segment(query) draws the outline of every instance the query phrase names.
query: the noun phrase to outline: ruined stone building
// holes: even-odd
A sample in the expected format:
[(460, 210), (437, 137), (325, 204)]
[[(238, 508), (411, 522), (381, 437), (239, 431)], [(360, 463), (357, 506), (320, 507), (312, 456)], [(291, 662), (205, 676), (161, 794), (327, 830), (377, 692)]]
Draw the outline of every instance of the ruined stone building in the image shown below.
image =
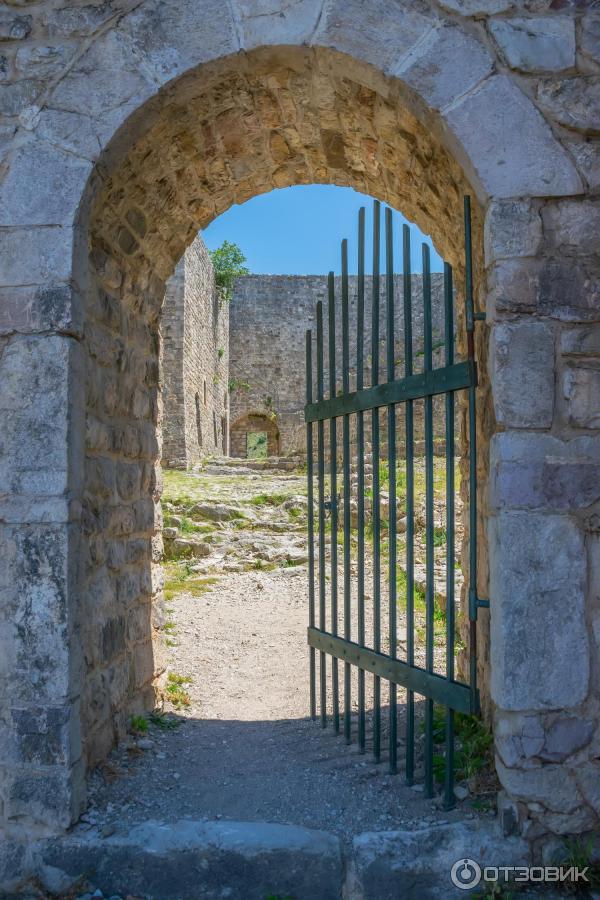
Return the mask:
[[(305, 455), (304, 407), (306, 399), (305, 331), (316, 327), (316, 304), (322, 300), (327, 319), (327, 275), (248, 275), (236, 279), (230, 302), (217, 300), (210, 260), (199, 237), (187, 251), (168, 284), (163, 313), (163, 464), (170, 466), (192, 466), (204, 456), (229, 453), (236, 457), (246, 457), (254, 436), (263, 436), (267, 455)], [(422, 276), (412, 275), (414, 371), (421, 369), (423, 352)], [(437, 358), (442, 352), (444, 330), (443, 309), (443, 276), (432, 275), (433, 348)], [(356, 386), (357, 276), (349, 276), (350, 388)], [(371, 379), (371, 277), (365, 279), (364, 379), (367, 386)], [(342, 379), (341, 278), (335, 278), (336, 307), (336, 380), (339, 387)], [(380, 373), (386, 369), (385, 277), (380, 278)], [(398, 375), (404, 374), (404, 317), (398, 317), (395, 339), (395, 362)], [(441, 414), (433, 416), (437, 447), (441, 447), (444, 424)], [(325, 320), (325, 392), (329, 393), (328, 326)], [(402, 307), (402, 276), (394, 276), (395, 308)], [(422, 405), (416, 404), (416, 439), (422, 439)], [(402, 407), (398, 407), (399, 449), (402, 450)], [(382, 420), (382, 438), (385, 452), (386, 421)], [(367, 441), (371, 430), (367, 421)], [(439, 413), (442, 401), (436, 400)]]
[[(310, 328), (315, 335), (317, 302), (324, 301), (324, 377), (325, 395), (329, 396), (328, 315), (328, 287), (326, 275), (247, 275), (236, 280), (230, 307), (230, 447), (232, 455), (246, 457), (248, 432), (260, 430), (267, 432), (270, 452), (286, 454), (306, 454), (306, 440), (303, 411), (306, 400), (305, 332)], [(416, 371), (422, 367), (423, 332), (422, 277), (415, 274), (412, 278), (413, 308), (413, 349)], [(349, 370), (351, 391), (356, 389), (357, 334), (357, 276), (350, 276), (348, 288), (349, 300)], [(443, 276), (433, 274), (432, 279), (433, 352), (439, 357), (443, 341)], [(371, 384), (371, 302), (372, 290), (371, 277), (365, 278), (364, 386)], [(336, 385), (342, 389), (341, 277), (335, 277), (336, 336)], [(386, 325), (385, 308), (386, 278), (380, 278), (380, 323), (379, 364), (380, 372), (386, 372)], [(404, 372), (404, 318), (398, 316), (394, 345), (396, 370), (400, 378)], [(396, 310), (402, 309), (402, 275), (394, 276), (394, 301)], [(416, 410), (416, 433), (419, 438), (422, 433), (421, 407)], [(434, 418), (437, 436), (443, 434), (443, 421), (439, 415)], [(399, 424), (404, 411), (398, 408)], [(367, 422), (366, 433), (368, 439), (371, 429)]]
[(228, 393), (229, 313), (227, 303), (216, 288), (210, 258), (201, 238), (197, 237), (182, 257), (168, 283), (163, 307), (161, 328), (162, 350), (162, 463), (169, 467), (185, 467), (193, 465), (206, 455), (226, 455), (228, 451)]

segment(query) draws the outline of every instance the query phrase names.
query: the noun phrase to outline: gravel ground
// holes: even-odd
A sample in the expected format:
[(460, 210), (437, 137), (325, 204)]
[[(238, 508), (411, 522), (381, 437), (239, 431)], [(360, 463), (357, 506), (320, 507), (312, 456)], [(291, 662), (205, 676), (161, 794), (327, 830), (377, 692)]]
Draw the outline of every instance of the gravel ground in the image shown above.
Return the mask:
[[(150, 724), (147, 735), (133, 736), (129, 745), (118, 750), (90, 779), (90, 807), (76, 829), (97, 829), (106, 836), (151, 818), (169, 822), (184, 817), (278, 822), (328, 830), (347, 840), (366, 830), (418, 827), (423, 824), (474, 817), (468, 800), (450, 813), (441, 809), (440, 798), (424, 800), (421, 785), (405, 787), (402, 774), (403, 742), (399, 749), (399, 775), (389, 775), (385, 754), (377, 766), (369, 752), (360, 756), (355, 742), (347, 747), (343, 738), (308, 718), (307, 591), (307, 566), (284, 566), (266, 571), (225, 572), (198, 597), (186, 592), (185, 586), (171, 602), (175, 629), (171, 636), (169, 671), (188, 678), (189, 707), (165, 706), (177, 727), (166, 729)], [(255, 492), (264, 487), (264, 480), (249, 476), (245, 485), (241, 474), (230, 488), (239, 500), (246, 488)], [(269, 475), (269, 489), (294, 489), (290, 476)], [(260, 541), (276, 535), (254, 523), (253, 534)], [(403, 734), (403, 692), (399, 692), (399, 735)], [(371, 707), (370, 681), (367, 677), (367, 707)], [(388, 710), (383, 707), (384, 745)], [(352, 695), (356, 698), (356, 675)]]

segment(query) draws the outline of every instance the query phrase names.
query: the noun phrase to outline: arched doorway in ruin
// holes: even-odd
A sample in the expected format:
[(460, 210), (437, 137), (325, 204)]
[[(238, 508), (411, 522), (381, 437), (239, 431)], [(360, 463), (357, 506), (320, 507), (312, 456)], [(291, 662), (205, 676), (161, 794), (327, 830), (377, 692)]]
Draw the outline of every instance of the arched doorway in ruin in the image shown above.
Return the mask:
[[(106, 360), (99, 360), (93, 349), (85, 361), (90, 386), (115, 376), (106, 363), (118, 346), (127, 362), (117, 377), (117, 405), (107, 410), (98, 387), (86, 398), (87, 452), (92, 467), (104, 466), (105, 427), (125, 428), (118, 466), (136, 486), (129, 497), (121, 496), (120, 511), (134, 510), (134, 533), (150, 537), (157, 528), (158, 485), (154, 481), (157, 371), (151, 368), (158, 336), (164, 278), (170, 274), (179, 256), (200, 229), (231, 204), (275, 187), (317, 181), (353, 186), (377, 196), (397, 208), (428, 232), (442, 254), (453, 263), (460, 282), (464, 253), (461, 229), (463, 196), (473, 191), (460, 165), (435, 134), (432, 121), (425, 123), (415, 114), (405, 86), (337, 51), (277, 46), (225, 58), (182, 76), (166, 93), (149, 102), (153, 109), (135, 114), (141, 130), (115, 158), (108, 180), (92, 185), (79, 226), (87, 231), (90, 251), (77, 260), (87, 284), (86, 331), (111, 340)], [(102, 680), (118, 659), (127, 673), (136, 665), (121, 646), (108, 650), (108, 659), (89, 663), (81, 705), (85, 758), (93, 765), (105, 750), (96, 735), (118, 737), (127, 727), (131, 706), (153, 691), (155, 671), (161, 672), (160, 645), (149, 626), (132, 648), (138, 659), (135, 678), (143, 680), (99, 715), (87, 696), (94, 678)], [(109, 572), (103, 560), (90, 566), (84, 578), (84, 598), (100, 576), (108, 589), (124, 580), (132, 603), (141, 600), (150, 624), (154, 604), (160, 604), (160, 591), (145, 593), (146, 584), (154, 585), (158, 567), (147, 557), (138, 560), (135, 572), (128, 567)], [(107, 506), (94, 481), (84, 486), (84, 507), (93, 524), (83, 544), (104, 540), (103, 510)], [(479, 284), (483, 272), (482, 213), (474, 204), (475, 247)], [(91, 630), (83, 636), (91, 648), (83, 656), (91, 661), (96, 634)], [(111, 327), (118, 310), (126, 316), (126, 329)], [(480, 331), (478, 353), (485, 373), (485, 338)], [(109, 601), (106, 613), (109, 622), (122, 615)], [(486, 380), (482, 379), (481, 402), (485, 406)], [(482, 432), (480, 444), (484, 450), (489, 435)]]
[[(12, 432), (7, 444), (16, 472), (30, 472), (24, 452), (45, 460), (45, 480), (19, 476), (18, 488), (28, 508), (15, 514), (9, 566), (19, 590), (10, 597), (8, 675), (19, 677), (5, 699), (18, 759), (10, 758), (3, 777), (4, 816), (10, 824), (29, 823), (51, 829), (67, 826), (82, 809), (85, 770), (107, 754), (134, 711), (152, 703), (155, 675), (162, 667), (157, 632), (161, 599), (158, 446), (158, 324), (166, 279), (195, 233), (230, 205), (275, 187), (312, 182), (351, 185), (396, 207), (428, 233), (461, 277), (461, 197), (473, 193), (478, 310), (488, 307), (490, 332), (481, 327), (476, 349), (481, 371), (480, 476), (484, 490), (491, 464), (495, 481), (481, 527), (480, 593), (491, 598), (495, 636), (491, 676), (495, 712), (505, 742), (518, 741), (529, 715), (544, 732), (547, 710), (569, 709), (575, 720), (585, 712), (588, 677), (579, 667), (555, 675), (540, 658), (535, 635), (514, 655), (506, 629), (515, 605), (524, 613), (532, 590), (548, 594), (546, 581), (521, 586), (509, 560), (530, 528), (530, 508), (564, 512), (564, 502), (535, 496), (525, 510), (502, 481), (524, 436), (495, 435), (490, 463), (490, 439), (495, 431), (551, 429), (554, 381), (546, 360), (556, 336), (537, 308), (521, 266), (524, 247), (533, 258), (540, 254), (538, 199), (577, 195), (583, 190), (579, 172), (536, 108), (508, 74), (497, 74), (488, 44), (475, 29), (428, 7), (418, 12), (401, 4), (336, 4), (332, 16), (270, 17), (271, 37), (243, 13), (233, 22), (219, 3), (150, 11), (141, 6), (106, 30), (52, 88), (44, 108), (26, 121), (35, 137), (16, 147), (4, 188), (9, 192), (33, 171), (49, 175), (41, 191), (4, 204), (4, 223), (14, 251), (4, 279), (27, 295), (27, 328), (15, 309), (16, 330), (29, 332), (4, 354), (15, 396), (32, 398), (23, 429)], [(569, 584), (570, 623), (559, 631), (554, 657), (588, 644), (583, 615), (583, 586)], [(16, 712), (23, 703), (45, 719), (41, 731), (57, 730), (52, 753), (41, 761), (18, 730)], [(522, 753), (504, 754), (499, 773), (511, 795), (531, 800)], [(570, 566), (584, 551), (579, 525), (541, 517), (544, 528), (564, 529)], [(531, 347), (536, 347), (536, 397), (522, 405), (517, 400)], [(486, 618), (481, 631), (483, 683), (489, 674)], [(536, 797), (527, 814), (547, 825), (551, 818)], [(581, 827), (566, 802), (559, 827)], [(493, 397), (486, 377), (488, 344), (492, 352)], [(552, 772), (574, 784), (574, 770), (557, 767)], [(560, 303), (547, 289), (545, 312)], [(544, 560), (542, 536), (530, 552)], [(29, 628), (26, 641), (15, 632), (23, 621)], [(547, 450), (535, 444), (539, 466)], [(515, 247), (507, 219), (519, 232)], [(55, 710), (51, 722), (39, 705)], [(504, 589), (506, 565), (513, 575)], [(43, 504), (30, 500), (41, 490)]]
[(279, 430), (274, 419), (263, 413), (251, 412), (238, 417), (230, 426), (230, 456), (245, 458), (264, 458), (268, 456), (277, 456), (280, 452)]

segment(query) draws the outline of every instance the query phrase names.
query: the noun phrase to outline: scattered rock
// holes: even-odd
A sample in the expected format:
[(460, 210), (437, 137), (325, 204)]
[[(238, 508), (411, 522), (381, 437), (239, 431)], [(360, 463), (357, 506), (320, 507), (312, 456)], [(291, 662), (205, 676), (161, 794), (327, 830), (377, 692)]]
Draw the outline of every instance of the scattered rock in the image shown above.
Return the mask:
[(204, 540), (197, 538), (184, 538), (178, 537), (172, 542), (171, 553), (171, 558), (193, 558), (200, 559), (210, 556), (210, 547)]

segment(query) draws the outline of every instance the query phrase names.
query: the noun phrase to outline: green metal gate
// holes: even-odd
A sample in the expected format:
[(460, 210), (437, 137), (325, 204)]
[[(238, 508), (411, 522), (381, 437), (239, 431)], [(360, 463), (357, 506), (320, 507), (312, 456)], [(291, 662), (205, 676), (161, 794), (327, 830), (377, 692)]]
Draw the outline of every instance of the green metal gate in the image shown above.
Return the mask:
[[(405, 777), (410, 785), (416, 778), (415, 746), (420, 737), (415, 698), (423, 697), (423, 772), (425, 797), (434, 794), (434, 703), (444, 706), (444, 786), (446, 807), (454, 805), (454, 712), (478, 713), (476, 625), (478, 607), (489, 604), (477, 597), (476, 448), (475, 394), (477, 381), (473, 335), (475, 316), (473, 302), (470, 200), (465, 197), (465, 320), (467, 336), (467, 359), (455, 361), (454, 296), (451, 265), (444, 263), (443, 365), (434, 366), (432, 331), (432, 293), (429, 248), (423, 243), (422, 299), (423, 351), (418, 366), (414, 350), (410, 231), (403, 225), (402, 309), (404, 337), (403, 377), (396, 372), (393, 221), (391, 209), (385, 209), (385, 379), (380, 379), (381, 291), (380, 256), (380, 203), (374, 201), (370, 353), (371, 385), (365, 385), (365, 258), (365, 209), (359, 211), (355, 347), (355, 389), (351, 390), (351, 350), (347, 240), (341, 242), (341, 388), (337, 377), (336, 340), (337, 309), (336, 281), (331, 271), (328, 278), (327, 345), (328, 388), (326, 397), (323, 304), (317, 303), (315, 347), (311, 330), (306, 333), (306, 400), (308, 492), (310, 709), (312, 717), (344, 733), (347, 744), (356, 739), (362, 753), (370, 741), (375, 759), (381, 760), (383, 739), (381, 680), (388, 682), (387, 754), (391, 773), (398, 769), (398, 686), (407, 690), (404, 723)], [(455, 673), (455, 393), (468, 391), (469, 475), (469, 684), (457, 680)], [(435, 574), (433, 397), (445, 394), (445, 481), (446, 591), (444, 671), (437, 671), (434, 656)], [(424, 649), (415, 637), (415, 403), (423, 400), (425, 533)], [(403, 424), (406, 522), (403, 587), (406, 625), (405, 652), (398, 654), (397, 412), (404, 406)], [(388, 524), (381, 518), (381, 411), (386, 425), (389, 481)], [(338, 469), (338, 423), (341, 418), (341, 494)], [(368, 459), (372, 466), (372, 487), (367, 492), (365, 478)], [(343, 536), (338, 538), (340, 500), (343, 504)], [(382, 574), (382, 531), (388, 558)], [(365, 425), (370, 426), (371, 451), (365, 447)], [(342, 607), (338, 611), (340, 548)], [(382, 624), (382, 594), (387, 608), (387, 621)], [(373, 694), (367, 715), (366, 688)], [(352, 497), (355, 501), (355, 530), (352, 526)], [(351, 422), (356, 436), (351, 443)]]

